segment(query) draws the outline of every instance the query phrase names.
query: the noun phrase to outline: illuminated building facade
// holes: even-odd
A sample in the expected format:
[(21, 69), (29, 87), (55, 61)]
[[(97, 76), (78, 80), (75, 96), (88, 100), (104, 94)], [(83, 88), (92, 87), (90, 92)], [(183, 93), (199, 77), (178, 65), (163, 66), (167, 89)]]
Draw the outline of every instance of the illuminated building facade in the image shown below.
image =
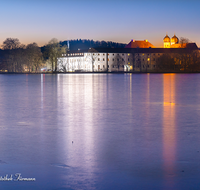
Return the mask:
[(73, 72), (103, 72), (124, 71), (130, 71), (132, 68), (130, 64), (131, 58), (130, 54), (122, 51), (115, 52), (109, 51), (106, 49), (96, 49), (92, 48), (87, 51), (74, 51), (69, 53), (58, 59), (58, 70), (60, 71)]
[(170, 48), (171, 45), (170, 38), (168, 35), (166, 35), (163, 40), (164, 44), (164, 48)]
[(195, 43), (190, 43), (186, 44), (184, 48), (169, 48), (178, 46), (179, 39), (174, 35), (171, 40), (167, 34), (164, 39), (164, 48), (156, 48), (150, 43), (146, 40), (142, 41), (137, 41), (133, 40), (124, 48), (91, 48), (87, 50), (83, 50), (71, 51), (66, 54), (62, 57), (58, 59), (58, 71), (63, 72), (153, 72), (157, 70), (157, 62), (161, 56), (165, 54), (171, 56), (177, 64), (181, 64), (181, 62), (177, 55), (189, 55), (192, 51), (197, 50), (198, 52), (198, 48)]
[(177, 36), (174, 34), (174, 35), (170, 40), (170, 38), (166, 33), (166, 35), (163, 40), (164, 44), (164, 48), (180, 48), (181, 46), (181, 44), (179, 44), (179, 40)]

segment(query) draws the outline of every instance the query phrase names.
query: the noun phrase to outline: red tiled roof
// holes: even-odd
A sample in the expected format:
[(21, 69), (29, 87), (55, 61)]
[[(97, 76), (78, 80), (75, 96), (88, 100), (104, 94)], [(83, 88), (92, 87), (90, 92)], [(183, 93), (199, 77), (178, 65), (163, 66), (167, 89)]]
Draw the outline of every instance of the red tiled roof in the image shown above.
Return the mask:
[(127, 46), (126, 44), (125, 48), (155, 48), (155, 46), (154, 46), (149, 42), (145, 40), (143, 41), (135, 41), (131, 40), (131, 41)]

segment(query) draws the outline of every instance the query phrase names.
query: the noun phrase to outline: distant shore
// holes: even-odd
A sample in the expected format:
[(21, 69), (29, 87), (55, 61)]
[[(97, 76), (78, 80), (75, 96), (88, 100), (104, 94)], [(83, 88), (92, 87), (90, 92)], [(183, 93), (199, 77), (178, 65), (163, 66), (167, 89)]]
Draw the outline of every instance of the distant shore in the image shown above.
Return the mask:
[(0, 72), (0, 74), (32, 74), (30, 75), (35, 74), (146, 74), (150, 73), (155, 74), (162, 74), (171, 73), (184, 74), (189, 73), (187, 74), (200, 73), (200, 71), (192, 72), (187, 71), (187, 72), (182, 71), (176, 72), (178, 71), (170, 71), (172, 72), (168, 71), (170, 72), (35, 72), (37, 73), (31, 72)]

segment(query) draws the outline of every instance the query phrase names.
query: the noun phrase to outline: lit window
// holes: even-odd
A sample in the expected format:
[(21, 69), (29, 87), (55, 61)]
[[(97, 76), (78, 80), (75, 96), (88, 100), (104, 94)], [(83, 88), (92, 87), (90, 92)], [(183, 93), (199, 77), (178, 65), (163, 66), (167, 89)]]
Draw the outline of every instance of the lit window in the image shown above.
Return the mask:
[(128, 55), (129, 56), (130, 56), (129, 52)]
[(108, 60), (109, 62), (109, 57)]
[(150, 61), (150, 58), (148, 58), (147, 61)]

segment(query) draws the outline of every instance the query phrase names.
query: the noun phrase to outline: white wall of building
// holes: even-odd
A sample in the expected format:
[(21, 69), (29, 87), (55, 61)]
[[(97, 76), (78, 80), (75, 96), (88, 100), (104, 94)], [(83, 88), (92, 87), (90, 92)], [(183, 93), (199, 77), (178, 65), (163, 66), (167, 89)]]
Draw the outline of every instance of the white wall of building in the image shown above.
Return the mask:
[(98, 72), (104, 72), (109, 71), (107, 72), (120, 71), (130, 71), (132, 63), (132, 55), (127, 53), (98, 53), (89, 52), (85, 53), (69, 54), (68, 55), (67, 57), (62, 57), (58, 59), (58, 71), (65, 72), (74, 72), (78, 71), (93, 72), (91, 71)]

